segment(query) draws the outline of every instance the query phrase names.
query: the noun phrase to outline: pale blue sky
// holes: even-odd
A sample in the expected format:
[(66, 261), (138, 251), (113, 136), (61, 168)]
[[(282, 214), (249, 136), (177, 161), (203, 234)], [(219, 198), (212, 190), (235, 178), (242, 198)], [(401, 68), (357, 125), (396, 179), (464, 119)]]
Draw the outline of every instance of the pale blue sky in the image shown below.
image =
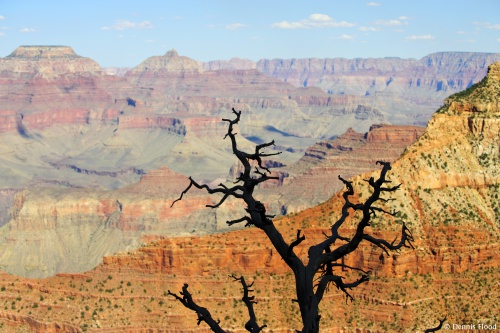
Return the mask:
[(500, 0), (431, 0), (385, 0), (369, 1), (347, 0), (258, 0), (249, 1), (207, 0), (160, 1), (152, 0), (133, 1), (97, 0), (74, 1), (36, 0), (0, 0), (0, 57), (8, 56), (18, 45), (69, 45), (80, 55), (92, 58), (104, 67), (133, 67), (150, 56), (164, 54), (174, 47), (180, 54), (202, 61), (237, 57), (258, 60), (264, 58), (298, 58), (313, 57), (322, 58), (341, 57), (350, 58), (387, 57), (420, 58), (432, 52), (451, 51), (500, 52)]

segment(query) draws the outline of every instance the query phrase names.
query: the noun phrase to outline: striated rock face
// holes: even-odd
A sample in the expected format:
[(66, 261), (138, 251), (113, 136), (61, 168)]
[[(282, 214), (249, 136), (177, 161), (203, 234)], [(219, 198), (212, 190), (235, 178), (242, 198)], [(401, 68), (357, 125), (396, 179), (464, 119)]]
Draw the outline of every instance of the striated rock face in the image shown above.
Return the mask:
[(80, 58), (75, 53), (71, 47), (67, 46), (51, 46), (36, 45), (32, 46), (20, 46), (10, 54), (7, 58), (15, 58), (30, 59), (34, 60), (39, 59), (57, 59), (62, 58), (69, 59)]
[(111, 77), (107, 78), (103, 76), (99, 65), (93, 60), (76, 55), (70, 47), (62, 46), (21, 46), (10, 55), (0, 60), (0, 133), (11, 132), (17, 132), (22, 135), (29, 136), (29, 131), (40, 130), (58, 124), (76, 124), (81, 125), (88, 124), (94, 113), (102, 114), (112, 107), (113, 101), (107, 89), (108, 85), (114, 85), (117, 80)]
[[(496, 63), (490, 66), (490, 75), (481, 82), (462, 93), (451, 96), (449, 100), (458, 100), (463, 104), (472, 105), (470, 109), (457, 109), (455, 103), (448, 103), (433, 116), (424, 135), (406, 150), (402, 157), (393, 164), (391, 181), (402, 184), (402, 190), (397, 192), (396, 201), (387, 203), (385, 209), (401, 211), (393, 221), (399, 223), (404, 221), (421, 241), (417, 247), (418, 251), (393, 259), (392, 266), (399, 267), (396, 272), (407, 270), (419, 273), (443, 271), (448, 272), (458, 272), (480, 266), (498, 267), (500, 263), (497, 252), (500, 242), (500, 207), (497, 202), (500, 188), (500, 174), (498, 168), (499, 157), (500, 124), (498, 111), (495, 107), (485, 108), (480, 106), (484, 101), (477, 96), (500, 96), (500, 79), (497, 75), (500, 63)], [(368, 179), (370, 174), (354, 178), (354, 184), (359, 187), (367, 187), (362, 179)], [(380, 220), (373, 223), (385, 225), (393, 219)]]
[(386, 143), (398, 145), (400, 146), (405, 144), (408, 145), (416, 141), (424, 132), (424, 128), (415, 126), (402, 126), (380, 125), (374, 125), (370, 127), (370, 131), (364, 135), (368, 143), (379, 144)]
[(417, 140), (424, 133), (424, 128), (415, 126), (373, 125), (367, 133), (358, 133), (351, 129), (335, 139), (318, 142), (306, 150), (304, 156), (287, 170), (288, 177), (283, 180), (284, 187), (274, 190), (280, 194), (280, 210), (288, 213), (300, 211), (309, 207), (313, 204), (318, 204), (325, 201), (342, 188), (342, 183), (337, 180), (338, 175), (347, 178), (373, 170), (377, 160), (394, 161), (399, 157), (406, 147)]
[[(143, 174), (139, 182), (114, 191), (75, 188), (35, 188), (17, 193), (8, 209), (7, 223), (0, 239), (0, 246), (4, 253), (0, 260), (3, 270), (19, 275), (35, 277), (52, 275), (58, 272), (75, 272), (88, 270), (101, 261), (102, 256), (120, 250), (132, 249), (138, 246), (147, 235), (176, 235), (213, 232), (227, 229), (225, 222), (243, 208), (232, 202), (215, 211), (205, 210), (204, 205), (216, 203), (217, 197), (209, 197), (202, 191), (177, 203), (174, 210), (169, 207), (188, 184), (188, 178), (165, 167)], [(269, 202), (268, 209), (275, 214), (298, 211), (328, 199), (339, 185), (330, 181), (340, 174), (345, 177), (373, 169), (375, 160), (380, 159), (394, 160), (411, 140), (423, 130), (419, 128), (379, 125), (374, 127), (366, 134), (360, 134), (351, 130), (335, 140), (321, 142), (309, 149), (304, 157), (295, 165), (288, 167), (278, 160), (265, 160), (264, 164), (278, 180), (265, 183), (258, 192), (264, 202)], [(188, 133), (173, 151), (179, 162), (183, 157), (192, 163), (202, 163), (199, 157), (208, 151), (217, 152), (214, 148), (225, 146), (226, 161), (232, 164), (235, 159), (228, 149), (228, 143), (222, 139), (227, 130), (227, 125), (211, 117), (193, 117), (168, 124), (172, 129), (176, 126)], [(200, 181), (214, 186), (235, 180), (241, 170), (241, 166), (233, 165), (227, 178), (210, 178), (210, 168), (218, 169), (218, 163), (205, 158), (205, 173)], [(59, 170), (70, 170), (96, 177), (124, 177), (109, 171), (88, 169), (69, 163), (60, 163), (56, 165)], [(240, 147), (248, 151), (254, 150), (254, 145), (239, 139)], [(140, 175), (144, 173), (140, 168), (122, 171), (131, 175)], [(65, 239), (64, 243), (54, 246), (48, 245), (55, 238)], [(119, 135), (106, 144), (119, 146)], [(352, 153), (358, 158), (352, 159)]]
[[(333, 98), (319, 88), (298, 88), (260, 73), (246, 61), (234, 59), (226, 63), (221, 61), (203, 65), (186, 57), (181, 57), (174, 51), (170, 51), (166, 55), (150, 58), (126, 73), (126, 79), (144, 91), (149, 91), (152, 95), (148, 97), (148, 105), (161, 109), (165, 112), (180, 112), (192, 115), (216, 116), (228, 114), (233, 107), (253, 116), (251, 125), (241, 125), (243, 136), (267, 135), (265, 127), (271, 124), (280, 131), (300, 137), (319, 137), (341, 133), (351, 125), (365, 130), (375, 121), (384, 121), (384, 116), (380, 112), (361, 105), (360, 99), (355, 96), (339, 98)], [(324, 114), (333, 116), (325, 118)]]
[[(74, 233), (91, 234), (95, 231), (80, 231), (79, 221), (87, 221), (96, 228), (114, 212), (101, 213), (100, 198), (116, 209), (117, 197), (125, 202), (134, 200), (105, 190), (119, 188), (137, 181), (141, 175), (165, 165), (174, 171), (188, 173), (200, 180), (224, 182), (233, 161), (229, 148), (223, 138), (227, 127), (219, 119), (228, 115), (231, 107), (241, 108), (249, 121), (237, 131), (258, 143), (278, 135), (285, 143), (276, 150), (284, 150), (284, 160), (278, 163), (289, 165), (300, 156), (306, 145), (298, 141), (309, 136), (314, 143), (316, 137), (329, 138), (343, 132), (352, 125), (359, 133), (373, 123), (383, 121), (383, 113), (377, 109), (361, 105), (361, 96), (328, 94), (316, 87), (296, 88), (277, 79), (271, 79), (253, 69), (223, 70), (203, 69), (199, 63), (170, 51), (166, 55), (150, 60), (130, 71), (127, 77), (109, 76), (101, 74), (89, 59), (77, 56), (69, 47), (20, 47), (12, 56), (0, 60), (7, 69), (1, 72), (2, 85), (0, 123), (6, 134), (0, 143), (5, 187), (17, 189), (28, 186), (23, 206), (24, 212), (9, 226), (10, 212), (19, 209), (12, 197), (5, 196), (5, 241), (25, 238), (11, 235), (32, 223), (42, 229), (37, 221), (45, 221), (52, 233), (58, 225), (75, 224)], [(290, 184), (288, 193), (273, 189), (262, 195), (269, 195), (277, 212), (297, 211), (326, 199), (333, 193), (329, 185), (331, 177), (369, 170), (374, 151), (380, 157), (392, 149), (370, 147), (367, 151), (369, 158), (354, 159), (351, 164), (337, 161), (329, 165), (309, 164), (293, 173), (274, 168), (281, 179), (275, 185)], [(148, 197), (138, 208), (130, 209), (130, 216), (114, 214), (108, 225), (137, 234), (140, 230), (164, 230), (157, 227), (158, 221), (163, 221), (162, 205), (168, 206), (165, 200), (155, 201)], [(227, 213), (222, 211), (192, 222), (204, 224), (199, 230), (220, 230)], [(390, 146), (397, 139), (372, 129), (373, 138), (352, 138), (351, 144), (383, 140)], [(50, 274), (70, 264), (49, 263), (43, 274)], [(169, 229), (178, 232), (192, 232), (191, 224), (181, 231), (181, 221), (175, 220)], [(97, 199), (89, 203), (89, 211), (83, 210), (83, 194)], [(49, 204), (45, 205), (37, 196), (36, 186), (44, 187), (40, 191)], [(57, 208), (58, 197), (66, 197), (65, 208)], [(310, 194), (305, 190), (314, 188), (315, 184), (323, 184), (323, 188)], [(21, 68), (35, 68), (31, 74), (24, 76)], [(72, 243), (87, 248), (89, 239)], [(32, 241), (29, 249), (38, 256), (39, 251)], [(82, 187), (99, 188), (96, 192), (77, 189)], [(338, 150), (349, 149), (349, 144), (341, 144)], [(241, 147), (250, 146), (249, 141), (241, 140)], [(6, 91), (12, 87), (18, 90), (16, 95)], [(14, 266), (15, 260), (9, 259), (6, 267)], [(138, 244), (126, 239), (121, 245)], [(241, 64), (235, 59), (233, 68)], [(367, 169), (359, 168), (365, 162)], [(49, 213), (56, 208), (57, 214)], [(55, 75), (42, 76), (49, 72)], [(58, 254), (54, 258), (65, 258)], [(295, 195), (298, 188), (301, 194)]]
[(101, 191), (94, 189), (72, 189), (38, 188), (22, 191), (14, 195), (8, 223), (0, 229), (0, 265), (3, 270), (16, 275), (32, 277), (50, 276), (60, 272), (80, 272), (93, 268), (101, 261), (103, 256), (136, 248), (146, 239), (153, 239), (159, 235), (166, 236), (212, 233), (222, 228), (227, 228), (224, 217), (233, 214), (238, 214), (243, 210), (229, 201), (229, 205), (216, 211), (205, 210), (205, 205), (215, 203), (217, 198), (211, 198), (203, 191), (194, 191), (177, 204), (175, 210), (170, 208), (173, 201), (179, 197), (180, 193), (190, 183), (186, 177), (164, 167), (143, 176), (139, 182), (115, 191)]
[(2, 326), (2, 331), (7, 333), (12, 332), (33, 332), (56, 333), (80, 333), (83, 331), (81, 329), (73, 325), (67, 323), (45, 322), (36, 319), (31, 316), (26, 315), (22, 315), (0, 311), (0, 320), (4, 326)]
[[(498, 198), (500, 187), (498, 173), (500, 123), (494, 110), (479, 113), (444, 109), (434, 115), (425, 133), (417, 139), (393, 165), (388, 177), (395, 184), (402, 183), (401, 188), (381, 208), (389, 211), (400, 210), (394, 217), (379, 215), (372, 220), (371, 231), (374, 236), (391, 240), (397, 237), (403, 221), (410, 229), (415, 239), (413, 248), (386, 256), (377, 248), (367, 244), (345, 258), (344, 264), (359, 267), (370, 272), (370, 281), (350, 291), (356, 301), (346, 304), (343, 293), (334, 288), (328, 291), (322, 303), (322, 326), (326, 332), (422, 332), (446, 315), (449, 323), (468, 322), (495, 323), (499, 308), (497, 283), (500, 272), (500, 224)], [(196, 317), (164, 291), (178, 292), (183, 283), (187, 283), (196, 301), (210, 310), (213, 316), (221, 320), (221, 325), (231, 331), (242, 332), (246, 313), (240, 301), (241, 287), (227, 278), (230, 274), (242, 275), (250, 282), (254, 282), (255, 308), (260, 323), (265, 323), (275, 332), (289, 332), (299, 327), (293, 282), (289, 272), (262, 232), (253, 227), (228, 233), (204, 236), (160, 239), (136, 251), (106, 257), (98, 268), (84, 274), (62, 275), (42, 280), (27, 280), (0, 274), (0, 300), (7, 309), (0, 317), (0, 323), (9, 323), (10, 327), (25, 325), (28, 311), (35, 322), (55, 322), (69, 325), (68, 330), (90, 328), (97, 332), (209, 332), (205, 326), (196, 327)], [(309, 246), (324, 239), (323, 234), (338, 217), (343, 201), (340, 193), (321, 205), (275, 220), (285, 239), (294, 240), (299, 228), (307, 238), (293, 249), (306, 261)], [(391, 131), (383, 126), (374, 126), (366, 136), (350, 130), (336, 142), (337, 151), (356, 149), (384, 140), (391, 143), (404, 142), (420, 134), (418, 127)], [(377, 175), (377, 171), (352, 178), (356, 194), (351, 201), (365, 200), (370, 194), (364, 179)], [(328, 145), (333, 146), (334, 139), (316, 147), (308, 155), (308, 159), (328, 160)], [(151, 185), (173, 174), (166, 169), (142, 178)], [(356, 230), (353, 216), (339, 232), (347, 238)], [(491, 94), (497, 94), (495, 81), (490, 78), (480, 86)], [(347, 272), (340, 273), (353, 281), (360, 276)]]
[(352, 94), (358, 96), (364, 96), (369, 102), (362, 102), (390, 114), (388, 120), (395, 123), (418, 124), (425, 124), (434, 110), (440, 106), (443, 99), (451, 94), (463, 90), (482, 79), (485, 75), (488, 65), (500, 60), (500, 54), (456, 52), (442, 52), (429, 55), (419, 60), (413, 59), (388, 58), (370, 59), (344, 59), (340, 58), (328, 59), (284, 59), (260, 60), (257, 64), (257, 69), (263, 73), (283, 80), (296, 86), (317, 86), (334, 95)]

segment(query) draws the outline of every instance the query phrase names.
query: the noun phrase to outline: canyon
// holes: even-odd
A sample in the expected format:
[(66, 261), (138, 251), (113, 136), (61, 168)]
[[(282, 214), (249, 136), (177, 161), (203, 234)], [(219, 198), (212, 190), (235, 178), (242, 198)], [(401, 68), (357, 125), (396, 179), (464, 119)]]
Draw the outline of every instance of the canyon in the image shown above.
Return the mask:
[[(459, 90), (475, 82), (485, 75), (487, 65), (498, 58), (497, 54), (469, 53), (439, 53), (420, 59), (326, 59), (262, 60), (256, 63), (241, 59), (201, 63), (170, 50), (164, 55), (151, 57), (128, 71), (102, 69), (95, 61), (78, 55), (68, 46), (21, 46), (0, 61), (0, 170), (4, 176), (0, 191), (0, 269), (15, 274), (32, 277), (50, 276), (60, 272), (80, 272), (90, 269), (99, 263), (104, 255), (131, 250), (153, 238), (228, 231), (225, 221), (242, 209), (234, 202), (212, 213), (200, 208), (214, 200), (201, 193), (193, 195), (176, 214), (166, 209), (176, 197), (188, 175), (204, 183), (216, 184), (233, 181), (238, 169), (225, 139), (226, 125), (221, 119), (229, 116), (232, 106), (242, 111), (246, 119), (238, 129), (240, 146), (252, 150), (253, 144), (276, 140), (269, 152), (283, 152), (276, 159), (268, 162), (281, 180), (258, 191), (263, 201), (270, 201), (269, 209), (278, 214), (297, 212), (325, 201), (340, 189), (341, 183), (335, 180), (339, 174), (348, 177), (371, 170), (376, 159), (395, 160), (407, 146), (422, 135), (423, 129), (413, 125), (425, 123), (437, 98)], [(375, 103), (377, 93), (384, 101), (384, 105)], [(393, 105), (399, 105), (396, 120)], [(407, 126), (386, 124), (404, 122)], [(346, 81), (353, 90), (345, 90)], [(439, 80), (450, 83), (436, 85)], [(176, 184), (170, 188), (162, 183)]]
[[(201, 191), (191, 193), (173, 209), (171, 205), (189, 183), (188, 178), (165, 167), (147, 173), (136, 183), (114, 190), (105, 190), (94, 188), (56, 188), (52, 187), (25, 189), (11, 194), (12, 204), (9, 208), (8, 222), (0, 231), (0, 264), (3, 270), (12, 274), (33, 277), (51, 276), (59, 272), (80, 272), (91, 269), (101, 262), (103, 255), (134, 249), (149, 240), (163, 236), (199, 235), (236, 229), (225, 224), (233, 216), (244, 212), (238, 203), (230, 200), (225, 206), (213, 211), (205, 209), (204, 205), (216, 203), (216, 199)], [(280, 181), (258, 190), (257, 194), (273, 213), (293, 213), (325, 201), (342, 187), (336, 176), (350, 177), (373, 169), (376, 159), (393, 161), (401, 154), (408, 144), (415, 141), (423, 132), (423, 127), (379, 125), (373, 127), (366, 134), (350, 131), (332, 140), (321, 141), (309, 148), (303, 158), (289, 167), (283, 165), (270, 169), (281, 174)], [(215, 185), (221, 182), (230, 184), (238, 175), (237, 167), (230, 169), (225, 179), (210, 182)]]
[[(351, 149), (360, 149), (378, 140), (412, 142), (392, 165), (388, 180), (401, 186), (381, 208), (400, 212), (391, 216), (376, 215), (369, 230), (375, 236), (391, 240), (397, 237), (404, 222), (415, 237), (414, 247), (386, 256), (379, 248), (366, 244), (345, 258), (345, 263), (371, 272), (369, 281), (352, 290), (354, 302), (347, 302), (341, 291), (331, 287), (321, 306), (323, 332), (422, 332), (446, 315), (448, 323), (498, 323), (500, 260), (500, 207), (498, 197), (500, 191), (499, 152), (500, 121), (498, 105), (500, 101), (500, 64), (490, 65), (488, 76), (479, 83), (446, 99), (443, 107), (434, 113), (424, 133), (419, 128), (387, 129), (375, 126), (365, 135), (350, 131), (336, 139), (318, 143), (309, 149), (299, 164), (318, 165)], [(1, 313), (0, 324), (4, 332), (15, 332), (22, 329), (29, 332), (209, 332), (208, 327), (196, 324), (196, 316), (169, 295), (168, 291), (177, 292), (187, 282), (196, 302), (209, 309), (222, 326), (232, 332), (244, 332), (245, 309), (241, 301), (241, 287), (227, 275), (243, 276), (254, 284), (255, 306), (259, 323), (267, 324), (272, 332), (291, 332), (299, 326), (291, 274), (261, 231), (251, 227), (217, 234), (181, 237), (157, 237), (138, 249), (107, 256), (95, 269), (79, 274), (60, 274), (44, 279), (26, 279), (6, 274), (0, 274)], [(342, 193), (337, 193), (320, 205), (276, 218), (274, 222), (285, 238), (293, 241), (299, 228), (307, 238), (293, 250), (306, 260), (309, 246), (324, 239), (323, 234), (339, 216), (343, 202)], [(159, 181), (174, 173), (166, 168), (142, 177), (144, 181), (158, 186), (145, 186), (150, 192), (169, 193), (182, 183)], [(371, 171), (351, 178), (355, 191), (352, 201), (363, 200), (370, 194), (366, 180), (376, 176), (378, 171)], [(358, 216), (352, 214), (340, 232), (347, 237), (354, 232)], [(357, 273), (344, 272), (347, 278), (357, 279)], [(137, 192), (141, 186), (133, 185), (128, 190)], [(176, 204), (175, 208), (183, 214), (184, 206)], [(178, 203), (189, 204), (187, 197)]]

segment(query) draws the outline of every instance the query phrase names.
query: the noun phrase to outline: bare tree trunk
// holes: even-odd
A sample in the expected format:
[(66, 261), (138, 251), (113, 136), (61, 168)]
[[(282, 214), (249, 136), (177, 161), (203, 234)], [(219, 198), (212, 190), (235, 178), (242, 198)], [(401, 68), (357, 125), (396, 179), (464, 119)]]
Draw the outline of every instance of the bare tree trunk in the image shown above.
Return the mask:
[[(268, 154), (261, 151), (267, 147), (274, 145), (274, 141), (256, 146), (254, 154), (238, 150), (233, 126), (240, 121), (241, 111), (237, 112), (233, 109), (236, 119), (222, 119), (230, 124), (225, 138), (230, 137), (233, 153), (243, 165), (244, 170), (237, 179), (234, 186), (230, 188), (222, 184), (215, 188), (199, 184), (191, 178), (189, 185), (171, 205), (182, 199), (192, 186), (206, 190), (211, 194), (219, 193), (224, 195), (216, 205), (206, 205), (212, 208), (218, 207), (229, 197), (244, 200), (248, 215), (232, 221), (227, 221), (228, 225), (245, 222), (247, 227), (254, 226), (264, 231), (273, 246), (295, 275), (296, 299), (300, 310), (302, 322), (302, 333), (318, 333), (320, 321), (319, 305), (328, 287), (332, 284), (346, 294), (346, 300), (354, 298), (347, 291), (369, 280), (368, 273), (358, 268), (345, 265), (343, 258), (348, 254), (356, 250), (360, 243), (364, 240), (380, 248), (388, 255), (390, 251), (398, 250), (404, 247), (412, 247), (413, 236), (403, 223), (400, 241), (390, 243), (382, 239), (376, 239), (363, 231), (370, 225), (371, 218), (379, 214), (387, 214), (393, 216), (398, 212), (390, 212), (374, 205), (380, 201), (384, 202), (391, 199), (381, 198), (382, 194), (396, 191), (401, 186), (385, 187), (390, 181), (386, 179), (387, 172), (392, 169), (390, 163), (378, 161), (382, 168), (378, 179), (371, 178), (367, 181), (373, 192), (364, 203), (352, 203), (349, 198), (355, 194), (351, 182), (339, 177), (347, 189), (343, 194), (344, 202), (341, 216), (331, 227), (331, 235), (325, 235), (325, 240), (309, 248), (307, 266), (295, 253), (293, 249), (306, 239), (299, 229), (295, 239), (288, 243), (272, 222), (273, 215), (268, 215), (264, 205), (253, 197), (254, 188), (268, 179), (278, 179), (267, 175), (271, 173), (263, 164), (262, 158), (279, 154), (275, 153)], [(223, 332), (218, 322), (212, 319), (208, 311), (194, 304), (185, 284), (181, 297), (168, 291), (186, 306), (198, 314), (198, 323), (205, 321), (214, 332)], [(363, 214), (357, 225), (355, 234), (349, 237), (340, 234), (339, 230), (349, 215), (349, 211), (359, 211)], [(361, 271), (360, 278), (352, 282), (345, 282), (343, 277), (337, 274), (335, 269)], [(252, 307), (249, 311), (250, 320), (245, 327), (249, 332), (258, 332), (265, 326), (259, 327)], [(333, 248), (335, 241), (344, 242), (340, 246)], [(257, 165), (252, 173), (251, 160)], [(244, 282), (244, 293), (248, 293)], [(244, 295), (243, 301), (249, 307)]]

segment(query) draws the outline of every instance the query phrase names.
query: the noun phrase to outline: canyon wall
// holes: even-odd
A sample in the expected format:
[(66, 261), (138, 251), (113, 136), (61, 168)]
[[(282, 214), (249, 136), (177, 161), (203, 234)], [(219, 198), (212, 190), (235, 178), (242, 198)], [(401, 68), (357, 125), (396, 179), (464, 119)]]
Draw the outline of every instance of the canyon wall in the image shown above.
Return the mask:
[[(392, 131), (376, 125), (366, 136), (350, 131), (337, 142), (338, 150), (333, 150), (332, 141), (319, 144), (307, 154), (302, 163), (321, 164), (331, 152), (364, 147), (360, 143), (372, 144), (377, 141), (406, 142), (418, 138), (393, 165), (387, 177), (394, 185), (403, 184), (391, 197), (397, 200), (382, 202), (382, 209), (401, 212), (390, 217), (377, 214), (367, 232), (390, 241), (398, 237), (403, 221), (415, 237), (412, 247), (386, 256), (379, 248), (366, 244), (346, 257), (344, 263), (370, 271), (370, 280), (351, 291), (355, 302), (345, 302), (345, 294), (333, 287), (322, 302), (322, 326), (325, 332), (421, 332), (437, 324), (437, 319), (447, 316), (448, 323), (498, 323), (498, 290), (500, 233), (498, 196), (500, 189), (498, 173), (500, 123), (497, 109), (482, 107), (474, 101), (475, 95), (485, 105), (486, 99), (494, 105), (500, 95), (498, 64), (491, 67), (488, 79), (461, 95), (451, 97), (447, 106), (435, 113), (423, 135), (419, 128)], [(34, 331), (39, 323), (56, 323), (74, 331), (109, 332), (209, 332), (205, 326), (197, 326), (196, 316), (167, 293), (178, 291), (187, 282), (196, 302), (209, 309), (222, 326), (233, 332), (242, 332), (247, 313), (240, 301), (242, 288), (227, 275), (243, 276), (253, 284), (258, 321), (276, 332), (289, 332), (300, 327), (291, 274), (261, 231), (253, 227), (226, 233), (192, 237), (159, 238), (137, 250), (106, 257), (96, 269), (82, 274), (62, 274), (43, 280), (22, 279), (5, 274), (0, 275), (0, 292), (5, 310), (0, 316), (3, 327), (24, 328)], [(343, 200), (340, 193), (320, 205), (274, 220), (286, 240), (293, 241), (299, 228), (307, 238), (294, 249), (298, 256), (307, 261), (308, 246), (324, 239), (323, 234), (339, 216)], [(371, 194), (365, 179), (378, 176), (376, 171), (352, 178), (356, 194), (351, 198), (354, 202), (364, 200)], [(164, 169), (143, 178), (150, 184), (145, 189), (168, 193), (173, 190), (165, 184), (160, 188), (160, 179), (173, 173)], [(357, 216), (353, 214), (339, 232), (347, 238), (354, 232)], [(360, 276), (345, 270), (342, 275), (353, 281)], [(460, 107), (450, 102), (471, 103), (472, 108)], [(116, 202), (112, 209), (126, 211)], [(172, 187), (183, 185), (172, 180)], [(176, 207), (183, 213), (183, 205)]]
[[(148, 233), (190, 233), (193, 229), (207, 232), (222, 229), (233, 208), (215, 213), (197, 213), (193, 207), (193, 219), (182, 228), (182, 222), (174, 219), (168, 228), (162, 226), (164, 214), (162, 209), (175, 199), (173, 195), (155, 201), (153, 197), (164, 185), (144, 184), (147, 178), (136, 184), (138, 193), (126, 192), (126, 186), (137, 183), (142, 176), (166, 166), (175, 172), (191, 175), (200, 181), (217, 183), (234, 180), (228, 173), (234, 162), (230, 148), (224, 140), (226, 124), (220, 120), (230, 116), (231, 107), (241, 109), (245, 120), (238, 129), (241, 147), (251, 147), (252, 142), (269, 141), (275, 137), (278, 144), (271, 152), (283, 151), (273, 168), (280, 176), (280, 181), (258, 194), (270, 199), (276, 213), (296, 212), (328, 199), (341, 184), (331, 182), (339, 173), (345, 177), (372, 169), (373, 160), (379, 158), (394, 160), (404, 147), (421, 134), (419, 128), (373, 127), (364, 135), (371, 125), (385, 122), (387, 111), (364, 104), (372, 96), (353, 91), (325, 91), (314, 85), (325, 75), (350, 74), (367, 82), (366, 76), (381, 72), (395, 76), (389, 87), (399, 82), (395, 75), (405, 76), (414, 61), (390, 59), (354, 61), (326, 60), (321, 64), (331, 64), (319, 74), (321, 61), (284, 61), (252, 66), (247, 60), (202, 64), (171, 51), (164, 55), (148, 59), (122, 76), (106, 75), (93, 60), (76, 55), (71, 48), (62, 46), (22, 46), (0, 61), (0, 171), (4, 174), (1, 223), (2, 245), (5, 253), (3, 265), (17, 274), (49, 275), (61, 270), (71, 270), (71, 263), (59, 261), (66, 256), (73, 260), (78, 270), (87, 269), (99, 261), (99, 256), (114, 251), (105, 241), (121, 236), (120, 248), (129, 249), (141, 243), (140, 237)], [(473, 81), (481, 76), (483, 65), (495, 59), (496, 55), (474, 54), (436, 54), (420, 60), (413, 78), (437, 75), (465, 76)], [(47, 246), (67, 227), (72, 230), (66, 242), (81, 248), (90, 248), (94, 238), (99, 240), (102, 250), (90, 251), (94, 257), (87, 263), (76, 256), (67, 256), (74, 251), (70, 246)], [(481, 176), (467, 178), (455, 173), (441, 173), (439, 181), (429, 176), (434, 184), (454, 181), (458, 184), (481, 184)], [(466, 104), (453, 101), (456, 110), (494, 109), (494, 102)], [(311, 84), (296, 82), (291, 78), (306, 66), (310, 66)], [(480, 130), (489, 120), (467, 120), (467, 125)], [(482, 162), (493, 148), (475, 146)], [(43, 237), (29, 230), (23, 235), (23, 228), (48, 231)], [(114, 208), (112, 212), (102, 211), (101, 201)], [(282, 77), (286, 66), (292, 69), (289, 78)], [(51, 255), (40, 254), (41, 242)], [(124, 212), (117, 212), (117, 200), (121, 202)], [(39, 264), (43, 273), (34, 273)], [(352, 83), (354, 88), (359, 82), (351, 77)], [(15, 269), (16, 261), (25, 263)], [(328, 140), (339, 135), (338, 141)]]

